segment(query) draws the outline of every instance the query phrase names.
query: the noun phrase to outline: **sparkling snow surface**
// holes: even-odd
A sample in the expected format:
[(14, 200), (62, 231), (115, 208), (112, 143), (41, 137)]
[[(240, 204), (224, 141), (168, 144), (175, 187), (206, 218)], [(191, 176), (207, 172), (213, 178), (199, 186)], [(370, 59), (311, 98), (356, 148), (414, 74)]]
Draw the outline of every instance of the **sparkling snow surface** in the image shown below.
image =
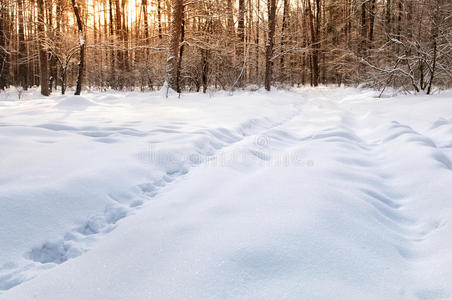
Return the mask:
[(159, 93), (86, 93), (80, 97), (55, 95), (44, 99), (35, 91), (25, 93), (19, 101), (13, 91), (0, 94), (0, 299), (288, 299), (452, 299), (452, 92), (431, 96), (402, 96), (378, 99), (372, 90), (325, 88), (305, 88), (291, 91), (218, 93), (214, 95), (190, 94), (164, 99)]

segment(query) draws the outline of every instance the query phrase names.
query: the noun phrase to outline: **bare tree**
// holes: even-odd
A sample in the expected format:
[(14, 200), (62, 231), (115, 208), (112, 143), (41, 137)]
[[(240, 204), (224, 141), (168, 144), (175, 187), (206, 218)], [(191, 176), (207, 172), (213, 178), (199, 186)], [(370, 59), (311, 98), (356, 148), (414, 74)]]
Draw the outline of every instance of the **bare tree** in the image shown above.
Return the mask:
[(311, 47), (313, 48), (312, 55), (312, 66), (311, 81), (313, 86), (318, 86), (320, 77), (319, 66), (319, 49), (320, 45), (319, 43), (320, 13), (320, 0), (315, 0), (316, 6), (316, 10), (315, 14), (316, 16), (314, 19), (314, 14), (311, 6), (311, 1), (307, 0), (307, 7), (309, 18), (309, 24), (311, 36)]
[(72, 0), (72, 4), (77, 23), (80, 47), (80, 55), (78, 69), (77, 83), (76, 86), (75, 95), (81, 95), (83, 76), (84, 76), (85, 56), (85, 41), (83, 35), (83, 24), (81, 19), (80, 12), (79, 8), (76, 2), (76, 0)]
[(283, 81), (284, 79), (285, 65), (285, 55), (287, 39), (287, 34), (289, 18), (290, 2), (290, 0), (283, 0), (283, 12), (281, 30), (281, 35), (280, 56), (280, 71), (282, 78)]
[(268, 0), (268, 33), (266, 45), (265, 60), (266, 64), (265, 71), (265, 89), (270, 92), (272, 80), (273, 64), (273, 52), (274, 40), (276, 21), (276, 0)]
[(168, 54), (167, 63), (167, 79), (168, 87), (174, 90), (178, 90), (178, 71), (179, 49), (181, 34), (181, 30), (183, 14), (183, 0), (172, 0), (171, 5), (172, 12), (171, 17), (171, 26), (170, 30)]
[(0, 17), (1, 15), (0, 24), (0, 89), (3, 90), (8, 86), (9, 68), (9, 63), (8, 42), (8, 36), (7, 36), (9, 32), (6, 28), (9, 20), (9, 7), (2, 2), (0, 4)]
[(45, 96), (49, 96), (50, 94), (49, 86), (48, 65), (48, 56), (47, 49), (45, 43), (46, 34), (45, 33), (45, 26), (44, 19), (45, 13), (43, 0), (37, 0), (39, 17), (38, 18), (38, 24), (39, 42), (39, 50), (40, 72), (40, 78), (41, 94)]
[(27, 70), (26, 57), (28, 56), (26, 52), (25, 36), (24, 25), (24, 18), (23, 14), (24, 10), (24, 0), (17, 0), (18, 8), (18, 32), (19, 50), (18, 63), (19, 67), (18, 76), (18, 80), (23, 90), (28, 90)]

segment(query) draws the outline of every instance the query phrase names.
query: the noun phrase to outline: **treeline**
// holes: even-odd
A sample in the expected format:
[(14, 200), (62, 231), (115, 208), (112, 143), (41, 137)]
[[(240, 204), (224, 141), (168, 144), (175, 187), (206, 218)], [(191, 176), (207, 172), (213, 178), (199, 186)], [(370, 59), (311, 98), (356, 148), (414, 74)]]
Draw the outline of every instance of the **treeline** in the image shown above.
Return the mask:
[(452, 84), (452, 4), (450, 0), (200, 0), (0, 0), (0, 90), (12, 86), (25, 90), (33, 86), (41, 86), (42, 94), (47, 95), (57, 90), (64, 93), (67, 86), (75, 87), (77, 93), (84, 87), (103, 89), (159, 89), (166, 83), (175, 90), (205, 91), (209, 87), (232, 89), (250, 85), (269, 87), (273, 86), (313, 85), (325, 84), (352, 85), (362, 84), (381, 89), (391, 87), (413, 91), (431, 93), (433, 88), (450, 88)]

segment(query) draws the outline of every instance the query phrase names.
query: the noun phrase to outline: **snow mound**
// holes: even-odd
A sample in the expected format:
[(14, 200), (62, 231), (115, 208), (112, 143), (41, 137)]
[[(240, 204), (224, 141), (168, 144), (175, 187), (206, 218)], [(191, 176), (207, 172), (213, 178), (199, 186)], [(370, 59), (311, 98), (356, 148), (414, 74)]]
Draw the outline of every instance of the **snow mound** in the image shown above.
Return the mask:
[(159, 92), (160, 96), (166, 98), (172, 98), (179, 97), (179, 93), (168, 86), (168, 83), (165, 81), (162, 87)]
[(85, 97), (79, 96), (69, 96), (55, 106), (61, 109), (80, 110), (84, 110), (89, 107), (92, 106), (97, 105)]

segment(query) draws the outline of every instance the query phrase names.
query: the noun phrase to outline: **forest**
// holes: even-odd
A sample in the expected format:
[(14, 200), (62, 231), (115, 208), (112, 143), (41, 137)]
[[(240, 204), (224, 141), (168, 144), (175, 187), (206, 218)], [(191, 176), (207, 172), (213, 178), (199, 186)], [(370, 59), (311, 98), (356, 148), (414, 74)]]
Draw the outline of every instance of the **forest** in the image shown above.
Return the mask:
[(13, 86), (25, 91), (32, 86), (40, 86), (43, 96), (58, 91), (64, 94), (67, 87), (74, 88), (77, 95), (84, 88), (127, 90), (158, 90), (167, 82), (169, 87), (177, 91), (206, 91), (208, 87), (230, 90), (247, 86), (269, 88), (273, 85), (281, 87), (328, 84), (351, 86), (363, 85), (378, 89), (390, 87), (406, 91), (431, 93), (433, 88), (446, 89), (452, 87), (452, 2), (445, 0), (205, 0), (0, 0), (0, 90)]

